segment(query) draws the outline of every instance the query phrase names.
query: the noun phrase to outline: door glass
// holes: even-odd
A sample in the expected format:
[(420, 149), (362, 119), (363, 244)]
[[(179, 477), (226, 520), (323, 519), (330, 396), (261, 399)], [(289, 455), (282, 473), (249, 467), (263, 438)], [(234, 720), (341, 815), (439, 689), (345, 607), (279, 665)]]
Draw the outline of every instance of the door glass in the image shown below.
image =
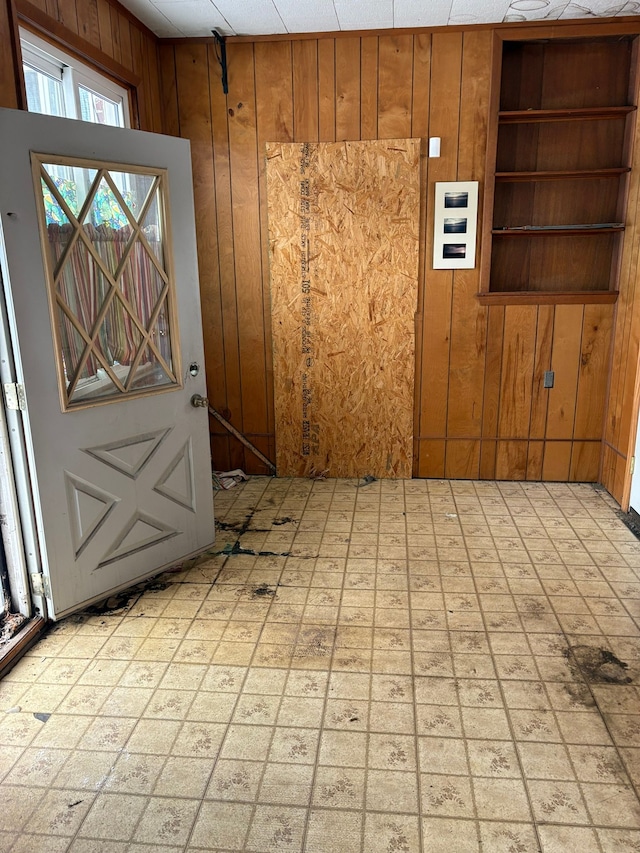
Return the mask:
[(41, 203), (39, 208), (58, 354), (58, 369), (64, 410), (180, 386), (175, 337), (175, 299), (173, 275), (166, 246), (170, 245), (166, 216), (166, 172), (73, 162), (66, 158), (55, 160), (32, 154)]

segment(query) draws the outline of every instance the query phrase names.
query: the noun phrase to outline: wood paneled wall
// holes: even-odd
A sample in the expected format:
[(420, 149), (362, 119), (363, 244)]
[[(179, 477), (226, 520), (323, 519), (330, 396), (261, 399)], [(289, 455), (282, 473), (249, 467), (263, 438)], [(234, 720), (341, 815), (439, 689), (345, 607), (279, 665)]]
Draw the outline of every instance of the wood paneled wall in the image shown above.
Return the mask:
[[(154, 35), (118, 3), (110, 0), (0, 0), (0, 38), (5, 46), (10, 45), (16, 22), (51, 40), (61, 48), (71, 50), (83, 61), (111, 74), (115, 79), (131, 87), (134, 112), (134, 123), (141, 129), (162, 133), (163, 121), (159, 79), (158, 42)], [(20, 62), (11, 49), (3, 49), (0, 53), (0, 105), (10, 107), (24, 107), (21, 80), (15, 69)]]
[[(483, 306), (478, 303), (479, 270), (431, 270), (433, 184), (443, 180), (478, 180), (483, 191), (494, 33), (490, 28), (426, 33), (365, 35), (275, 41), (235, 42), (228, 44), (229, 95), (222, 94), (219, 65), (212, 45), (194, 42), (161, 45), (161, 58), (166, 130), (192, 140), (209, 393), (212, 403), (271, 458), (275, 457), (264, 143), (438, 136), (443, 139), (440, 159), (427, 159), (423, 145), (420, 288), (416, 317), (417, 351), (415, 426), (415, 475), (426, 477), (466, 477), (597, 481), (599, 477), (614, 305), (535, 305)], [(212, 423), (214, 463), (221, 468), (240, 466), (258, 472), (261, 465), (235, 441)], [(544, 371), (555, 370), (555, 388), (543, 389)]]
[[(441, 136), (442, 157), (422, 160), (421, 254), (416, 327), (415, 473), (419, 476), (599, 480), (622, 502), (632, 437), (640, 339), (640, 291), (636, 288), (640, 243), (640, 159), (637, 154), (630, 194), (618, 305), (480, 305), (475, 296), (479, 289), (478, 270), (438, 271), (431, 270), (433, 183), (442, 180), (478, 180), (483, 191), (494, 35), (491, 27), (279, 40), (235, 41), (228, 44), (229, 94), (224, 96), (214, 45), (201, 41), (160, 43), (114, 0), (0, 0), (0, 39), (9, 45), (18, 10), (56, 40), (67, 40), (86, 60), (123, 69), (134, 78), (140, 127), (188, 137), (192, 146), (208, 387), (212, 403), (271, 458), (275, 458), (264, 143)], [(254, 457), (212, 420), (214, 466), (264, 471)], [(0, 105), (21, 106), (21, 87), (14, 54), (0, 51)], [(555, 388), (542, 388), (544, 370), (555, 370)], [(548, 33), (529, 25), (518, 37), (531, 38)], [(558, 25), (555, 35), (576, 34)]]

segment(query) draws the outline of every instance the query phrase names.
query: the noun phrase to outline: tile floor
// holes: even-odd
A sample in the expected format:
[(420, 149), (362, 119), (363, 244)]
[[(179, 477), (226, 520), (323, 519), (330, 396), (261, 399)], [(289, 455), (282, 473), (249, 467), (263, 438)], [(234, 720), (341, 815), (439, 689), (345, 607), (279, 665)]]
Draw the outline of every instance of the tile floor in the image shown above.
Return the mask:
[(15, 853), (178, 853), (182, 851), (304, 851), (311, 853), (625, 853), (640, 849), (640, 630), (640, 543), (618, 518), (608, 495), (587, 485), (404, 481), (382, 481), (359, 487), (353, 481), (255, 480), (217, 497), (218, 551), (184, 567), (112, 614), (73, 616), (55, 627), (0, 684), (0, 850)]

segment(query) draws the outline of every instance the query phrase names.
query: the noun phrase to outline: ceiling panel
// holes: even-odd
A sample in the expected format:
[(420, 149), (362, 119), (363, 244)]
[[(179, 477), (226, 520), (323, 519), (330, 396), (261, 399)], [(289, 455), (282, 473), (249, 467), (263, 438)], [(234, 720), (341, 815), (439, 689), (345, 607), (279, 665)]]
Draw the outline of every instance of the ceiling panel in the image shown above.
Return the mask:
[(308, 4), (299, 0), (277, 0), (276, 5), (288, 32), (332, 32), (340, 29), (337, 15), (333, 0), (314, 0)]
[[(452, 0), (431, 0), (427, 3), (422, 0), (395, 0), (395, 7), (394, 26), (399, 27), (432, 26), (443, 26), (448, 24)], [(465, 2), (466, 7), (472, 7), (477, 4), (471, 2)]]
[(191, 37), (208, 36), (214, 28), (224, 35), (256, 35), (442, 26), (446, 25), (588, 18), (640, 14), (640, 0), (120, 0), (160, 37), (183, 36)]
[(392, 28), (394, 24), (394, 4), (393, 0), (333, 0), (341, 30), (378, 29)]
[(215, 5), (235, 34), (242, 35), (258, 35), (283, 33), (287, 32), (286, 28), (273, 0), (224, 0), (215, 0)]

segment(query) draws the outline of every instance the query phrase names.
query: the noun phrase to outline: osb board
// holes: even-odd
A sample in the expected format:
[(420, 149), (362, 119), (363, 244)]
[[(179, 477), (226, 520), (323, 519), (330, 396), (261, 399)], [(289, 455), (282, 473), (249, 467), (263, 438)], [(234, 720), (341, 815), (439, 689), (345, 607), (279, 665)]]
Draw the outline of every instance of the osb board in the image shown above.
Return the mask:
[(414, 319), (417, 306), (419, 233), (419, 139), (291, 144), (267, 144), (267, 197), (269, 225), (277, 471), (280, 476), (301, 476), (323, 472), (333, 477), (412, 477), (415, 335)]

